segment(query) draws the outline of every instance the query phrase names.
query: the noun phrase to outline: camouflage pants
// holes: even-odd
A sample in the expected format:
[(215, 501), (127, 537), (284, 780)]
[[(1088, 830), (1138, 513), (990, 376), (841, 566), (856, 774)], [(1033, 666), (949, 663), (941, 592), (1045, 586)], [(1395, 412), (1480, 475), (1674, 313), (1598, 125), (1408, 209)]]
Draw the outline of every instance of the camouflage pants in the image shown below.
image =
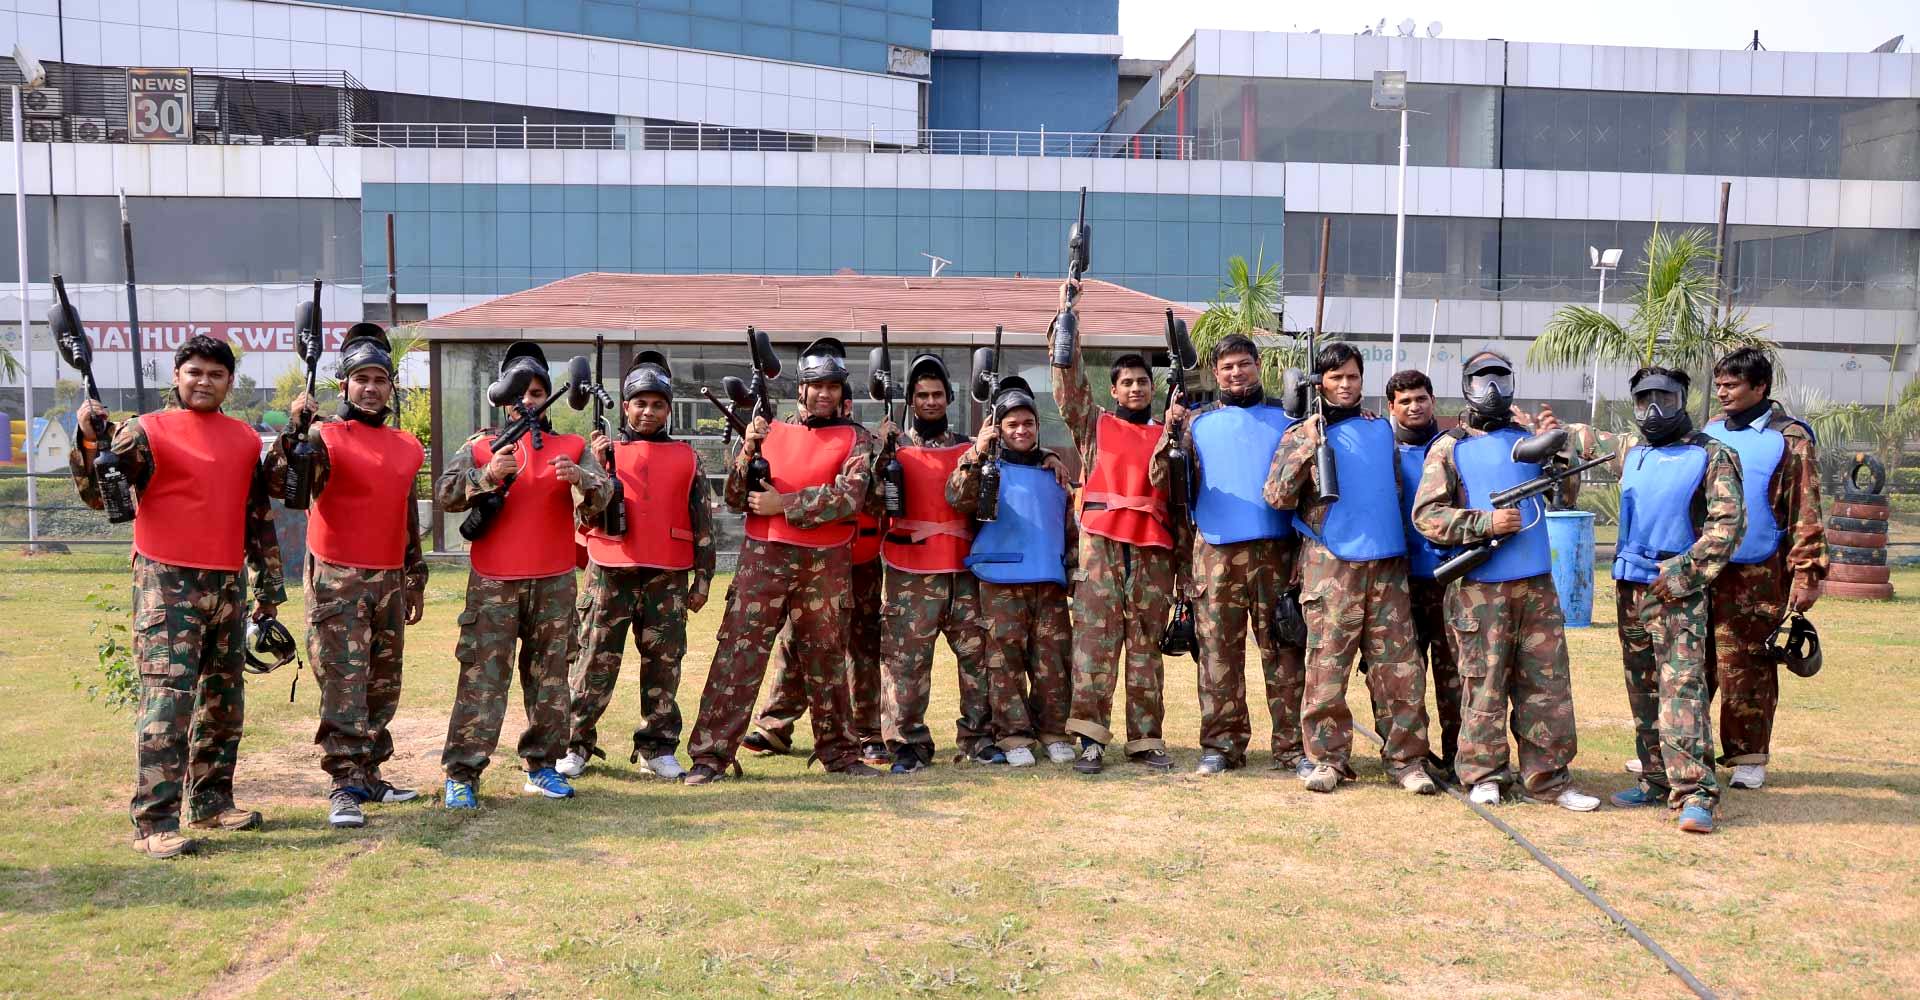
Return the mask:
[(1616, 580), (1618, 631), (1622, 649), (1628, 698), (1636, 730), (1636, 750), (1642, 765), (1642, 784), (1666, 793), (1672, 809), (1693, 803), (1713, 810), (1720, 793), (1711, 763), (1707, 650), (1709, 597), (1704, 590), (1668, 604), (1653, 596), (1648, 585)]
[(553, 765), (565, 754), (568, 731), (567, 661), (576, 588), (573, 571), (552, 576), (526, 580), (496, 580), (470, 571), (465, 607), (457, 619), (460, 631), (455, 650), (460, 672), (441, 763), (449, 779), (477, 782), (498, 742), (516, 663), (528, 723), (516, 750), (530, 772)]
[[(1418, 660), (1424, 660), (1430, 673), (1428, 687), (1441, 730), (1440, 754), (1429, 753), (1429, 762), (1443, 773), (1453, 770), (1459, 746), (1463, 697), (1461, 676), (1451, 638), (1448, 632), (1445, 591), (1432, 580), (1409, 575), (1410, 607), (1415, 626), (1415, 655)], [(1391, 713), (1377, 697), (1371, 697), (1376, 732), (1385, 740)], [(1363, 660), (1361, 668), (1364, 673), (1368, 669)]]
[(1505, 785), (1513, 783), (1507, 736), (1509, 709), (1514, 740), (1518, 743), (1519, 781), (1528, 797), (1551, 801), (1571, 782), (1568, 767), (1577, 751), (1568, 655), (1564, 634), (1564, 619), (1550, 575), (1497, 583), (1479, 583), (1464, 579), (1450, 588), (1447, 599), (1447, 619), (1465, 692), (1464, 726), (1453, 770), (1466, 787), (1491, 779)]
[(643, 716), (633, 735), (633, 750), (641, 760), (675, 753), (683, 719), (676, 699), (686, 647), (688, 572), (635, 568), (611, 568), (591, 564), (578, 608), (577, 632), (570, 673), (570, 733), (568, 749), (585, 757), (598, 749), (597, 725), (613, 698), (629, 631), (638, 654)]
[[(882, 643), (881, 635), (883, 562), (877, 559), (851, 566), (851, 603), (843, 620), (853, 736), (862, 746), (882, 740), (880, 712)], [(804, 678), (793, 666), (791, 629), (778, 642), (769, 670), (773, 695), (754, 724), (776, 748), (784, 750), (791, 746), (795, 726), (807, 707)]]
[(320, 723), (314, 740), (322, 749), (321, 767), (331, 778), (332, 787), (368, 789), (379, 779), (380, 766), (394, 754), (388, 727), (397, 710), (401, 692), (407, 593), (403, 569), (369, 570), (331, 564), (310, 556), (306, 565), (308, 605), (307, 653), (320, 689)]
[(1069, 708), (1071, 637), (1067, 596), (1060, 584), (1044, 583), (1003, 585), (979, 582), (982, 617), (986, 624), (986, 660), (994, 735), (998, 746), (1004, 750), (1068, 740), (1065, 728)]
[(979, 585), (972, 573), (917, 574), (893, 569), (886, 573), (887, 598), (883, 613), (883, 657), (885, 665), (882, 695), (883, 737), (896, 755), (911, 745), (923, 761), (931, 761), (935, 743), (925, 720), (931, 694), (931, 678), (936, 639), (943, 634), (958, 663), (960, 716), (956, 723), (956, 740), (960, 751), (970, 755), (992, 740), (992, 715), (988, 696), (989, 682), (983, 657), (984, 631), (979, 623)]
[(1779, 690), (1779, 666), (1767, 653), (1767, 642), (1786, 616), (1789, 582), (1777, 558), (1761, 564), (1729, 564), (1714, 581), (1711, 595), (1713, 676), (1721, 701), (1720, 719), (1721, 763), (1726, 765), (1767, 764)]
[(843, 617), (846, 611), (850, 558), (849, 547), (816, 549), (743, 539), (738, 571), (729, 587), (726, 613), (716, 641), (716, 652), (704, 689), (697, 721), (687, 743), (693, 763), (720, 769), (732, 764), (745, 734), (776, 634), (783, 624), (791, 624), (795, 661), (804, 680), (817, 756), (829, 771), (839, 771), (859, 760), (848, 725), (849, 695), (846, 679)]
[(1071, 711), (1065, 730), (1105, 745), (1113, 741), (1109, 726), (1116, 678), (1115, 663), (1124, 656), (1127, 740), (1123, 752), (1130, 754), (1165, 748), (1162, 731), (1164, 713), (1162, 656), (1157, 646), (1168, 617), (1175, 584), (1171, 550), (1131, 545), (1083, 531), (1079, 543), (1079, 577), (1072, 589), (1073, 650)]
[(1371, 667), (1365, 677), (1373, 700), (1386, 714), (1376, 717), (1376, 726), (1384, 720), (1387, 733), (1381, 755), (1388, 774), (1396, 779), (1422, 764), (1428, 749), (1425, 676), (1415, 652), (1405, 556), (1353, 563), (1340, 559), (1315, 540), (1301, 540), (1303, 612), (1309, 634), (1306, 655), (1306, 686), (1302, 717), (1311, 759), (1350, 774), (1352, 719), (1346, 698), (1348, 673), (1357, 652)]
[(1292, 577), (1297, 545), (1290, 539), (1253, 541), (1216, 546), (1196, 539), (1193, 572), (1199, 592), (1195, 601), (1201, 748), (1224, 753), (1232, 767), (1244, 766), (1251, 733), (1246, 676), (1246, 640), (1250, 631), (1259, 652), (1272, 727), (1271, 750), (1276, 763), (1289, 768), (1304, 756), (1301, 717), (1305, 678), (1302, 651), (1279, 646), (1271, 628), (1274, 607)]
[(183, 784), (191, 820), (212, 817), (232, 806), (232, 785), (244, 716), (243, 646), (244, 612), (240, 574), (175, 566), (134, 556), (133, 653), (140, 677), (141, 697), (135, 729), (136, 777), (129, 812), (138, 837), (179, 828)]

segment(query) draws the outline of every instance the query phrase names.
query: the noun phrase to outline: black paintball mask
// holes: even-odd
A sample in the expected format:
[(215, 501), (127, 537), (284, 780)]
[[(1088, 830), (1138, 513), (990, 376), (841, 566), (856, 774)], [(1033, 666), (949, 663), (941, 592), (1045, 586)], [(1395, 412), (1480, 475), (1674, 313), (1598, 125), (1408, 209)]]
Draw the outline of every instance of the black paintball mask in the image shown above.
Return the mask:
[(1514, 367), (1510, 359), (1496, 351), (1480, 351), (1465, 363), (1462, 374), (1462, 389), (1474, 426), (1484, 428), (1498, 426), (1510, 421), (1516, 386)]
[(799, 356), (798, 382), (804, 384), (831, 381), (837, 381), (846, 386), (849, 379), (849, 372), (846, 360), (847, 355), (845, 345), (836, 338), (826, 337), (815, 340), (802, 349)]
[(363, 322), (354, 325), (346, 332), (339, 356), (336, 377), (342, 384), (342, 393), (337, 415), (342, 419), (354, 420), (374, 426), (383, 425), (391, 407), (384, 406), (377, 411), (370, 411), (355, 405), (349, 401), (345, 382), (354, 372), (367, 367), (376, 367), (385, 371), (391, 380), (397, 378), (397, 371), (392, 358), (392, 348), (384, 330), (375, 324)]
[(1687, 407), (1689, 386), (1685, 376), (1654, 371), (1642, 374), (1630, 384), (1636, 424), (1647, 443), (1655, 447), (1662, 447), (1682, 438), (1694, 428)]
[(1021, 376), (1009, 376), (1002, 379), (993, 399), (993, 411), (996, 424), (1015, 411), (1023, 408), (1031, 410), (1037, 414), (1038, 410), (1033, 392), (1028, 382)]

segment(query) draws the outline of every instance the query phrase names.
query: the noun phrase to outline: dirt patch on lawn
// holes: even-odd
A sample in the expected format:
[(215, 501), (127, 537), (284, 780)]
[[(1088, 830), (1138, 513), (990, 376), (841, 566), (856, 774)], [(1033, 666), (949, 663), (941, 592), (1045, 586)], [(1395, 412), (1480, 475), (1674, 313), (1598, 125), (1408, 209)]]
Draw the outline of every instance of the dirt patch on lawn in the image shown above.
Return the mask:
[[(329, 776), (321, 768), (321, 748), (310, 740), (316, 723), (302, 722), (284, 727), (296, 741), (274, 749), (250, 753), (243, 744), (235, 778), (235, 800), (251, 808), (279, 802), (309, 803), (326, 797), (331, 786)], [(381, 768), (383, 778), (396, 786), (416, 789), (429, 796), (436, 794), (444, 777), (440, 762), (448, 725), (446, 716), (402, 714), (389, 726), (395, 753)], [(517, 706), (510, 706), (498, 745), (511, 755), (524, 728), (524, 717)]]

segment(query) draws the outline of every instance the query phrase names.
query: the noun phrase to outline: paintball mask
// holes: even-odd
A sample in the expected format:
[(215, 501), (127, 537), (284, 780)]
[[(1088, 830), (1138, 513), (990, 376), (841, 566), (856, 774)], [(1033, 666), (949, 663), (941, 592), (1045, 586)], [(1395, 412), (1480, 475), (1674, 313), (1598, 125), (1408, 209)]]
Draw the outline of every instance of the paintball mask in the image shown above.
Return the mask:
[(810, 343), (800, 351), (798, 381), (803, 384), (830, 381), (837, 381), (845, 385), (849, 378), (845, 346), (837, 338), (825, 337)]
[(505, 383), (518, 386), (519, 391), (513, 392), (511, 400), (504, 402), (494, 398), (495, 405), (507, 405), (517, 402), (525, 390), (527, 379), (538, 379), (551, 394), (553, 386), (547, 360), (542, 349), (536, 343), (518, 342), (509, 347), (499, 369), (499, 378), (494, 385)]
[(275, 618), (270, 617), (256, 621), (248, 620), (246, 627), (245, 650), (245, 670), (255, 674), (267, 674), (294, 660), (298, 650), (297, 642), (289, 630)]
[(1181, 598), (1174, 602), (1169, 619), (1158, 645), (1160, 653), (1170, 656), (1192, 655), (1197, 647), (1193, 606), (1191, 601)]
[(621, 393), (622, 400), (628, 400), (640, 394), (651, 392), (672, 398), (671, 370), (665, 356), (657, 351), (648, 350), (639, 352), (622, 382)]
[(1305, 649), (1308, 637), (1308, 632), (1297, 589), (1290, 589), (1282, 594), (1275, 606), (1272, 623), (1272, 634), (1278, 645), (1286, 648)]
[(1805, 678), (1811, 677), (1818, 673), (1822, 665), (1820, 639), (1813, 625), (1803, 614), (1796, 612), (1775, 631), (1768, 644), (1768, 654), (1781, 665), (1796, 675)]
[(1687, 411), (1688, 381), (1683, 373), (1669, 373), (1657, 370), (1643, 374), (1631, 384), (1635, 420), (1643, 437), (1653, 446), (1660, 447), (1679, 439), (1692, 429), (1691, 417)]
[(1477, 354), (1464, 365), (1462, 380), (1463, 394), (1477, 423), (1482, 426), (1501, 423), (1509, 419), (1516, 386), (1511, 360), (1496, 352), (1484, 351)]

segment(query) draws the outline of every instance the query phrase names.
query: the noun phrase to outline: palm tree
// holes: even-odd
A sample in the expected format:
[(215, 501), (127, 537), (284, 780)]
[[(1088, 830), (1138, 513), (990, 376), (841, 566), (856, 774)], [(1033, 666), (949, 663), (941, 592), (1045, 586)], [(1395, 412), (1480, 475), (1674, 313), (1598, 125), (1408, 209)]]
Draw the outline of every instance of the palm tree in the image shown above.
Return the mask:
[(1213, 346), (1230, 334), (1241, 334), (1251, 337), (1262, 349), (1262, 382), (1269, 393), (1276, 393), (1280, 390), (1281, 373), (1286, 367), (1303, 367), (1306, 352), (1295, 340), (1275, 334), (1283, 299), (1283, 279), (1280, 265), (1265, 266), (1263, 247), (1252, 265), (1241, 255), (1229, 257), (1225, 283), (1190, 331), (1196, 351), (1204, 366)]
[[(1527, 352), (1528, 362), (1544, 368), (1586, 368), (1597, 361), (1634, 368), (1655, 364), (1700, 374), (1706, 372), (1717, 358), (1738, 347), (1755, 347), (1773, 355), (1778, 345), (1760, 334), (1764, 327), (1750, 327), (1745, 311), (1722, 319), (1719, 313), (1721, 285), (1717, 275), (1718, 256), (1712, 232), (1703, 228), (1664, 232), (1657, 224), (1647, 243), (1643, 263), (1633, 275), (1641, 280), (1629, 299), (1634, 308), (1624, 325), (1592, 307), (1570, 304), (1559, 309)], [(1702, 407), (1711, 403), (1711, 393), (1701, 392)]]

